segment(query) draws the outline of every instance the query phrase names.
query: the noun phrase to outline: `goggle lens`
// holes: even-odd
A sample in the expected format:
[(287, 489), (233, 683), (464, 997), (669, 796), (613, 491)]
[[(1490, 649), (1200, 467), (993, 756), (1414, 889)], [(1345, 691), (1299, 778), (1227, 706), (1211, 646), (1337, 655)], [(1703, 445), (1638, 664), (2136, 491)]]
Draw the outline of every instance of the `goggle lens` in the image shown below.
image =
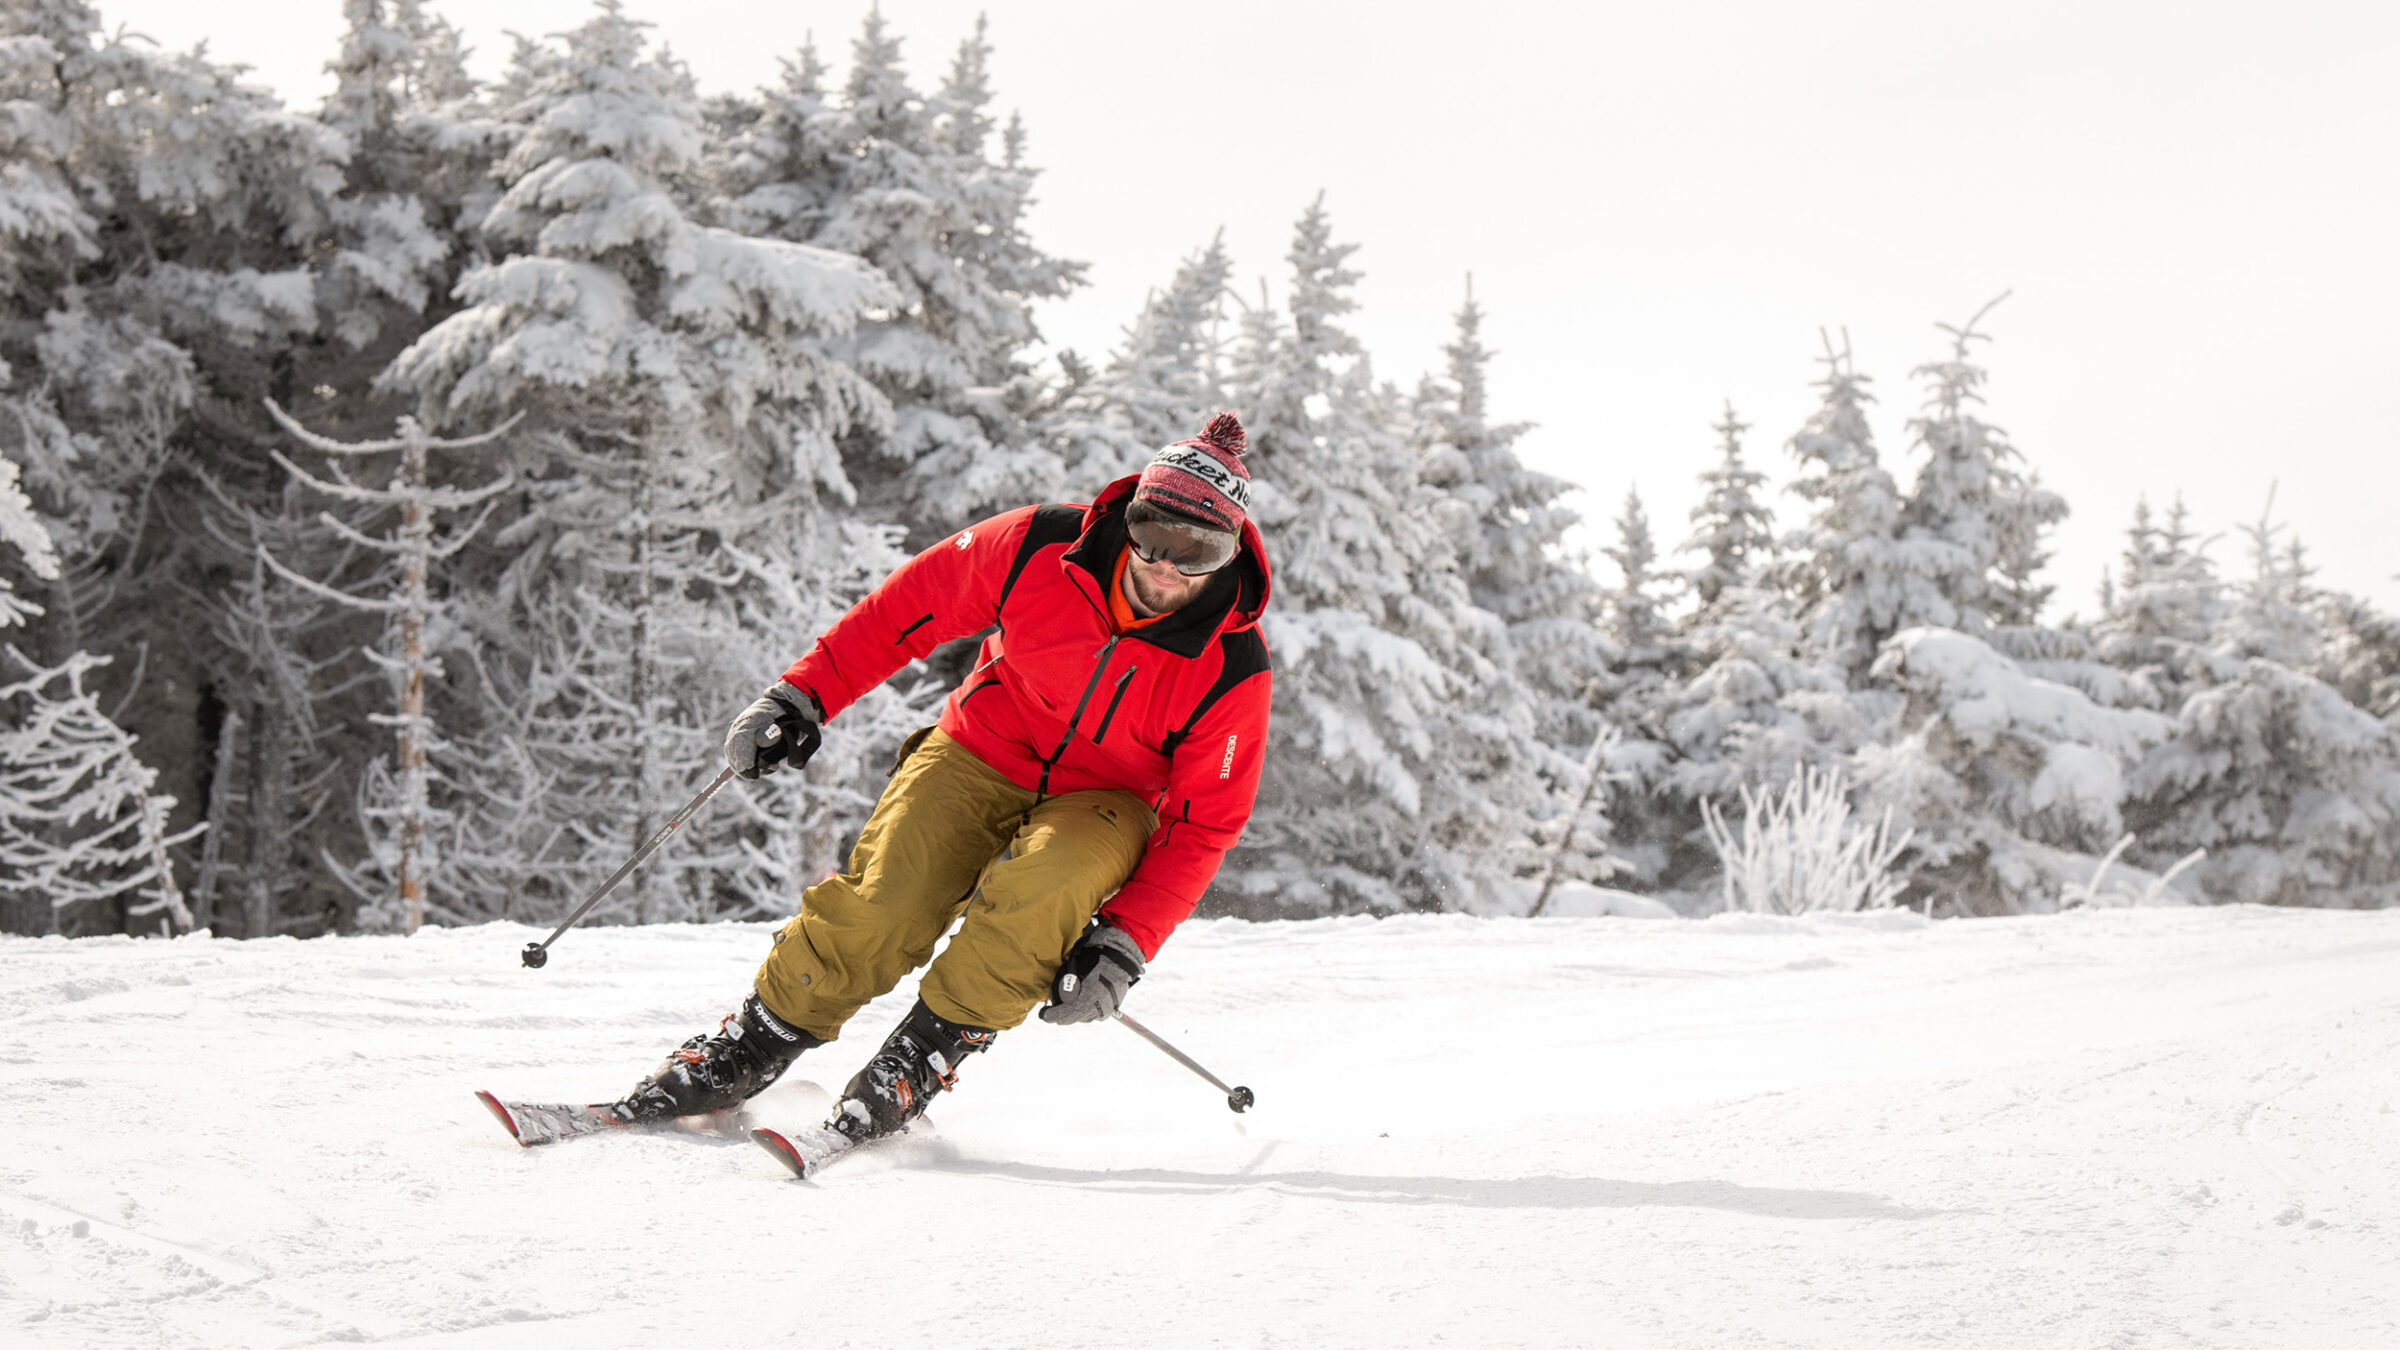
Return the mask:
[(1233, 533), (1187, 526), (1167, 520), (1138, 502), (1128, 513), (1129, 542), (1136, 555), (1145, 563), (1170, 562), (1184, 575), (1199, 576), (1215, 572), (1229, 563), (1238, 549), (1239, 537)]

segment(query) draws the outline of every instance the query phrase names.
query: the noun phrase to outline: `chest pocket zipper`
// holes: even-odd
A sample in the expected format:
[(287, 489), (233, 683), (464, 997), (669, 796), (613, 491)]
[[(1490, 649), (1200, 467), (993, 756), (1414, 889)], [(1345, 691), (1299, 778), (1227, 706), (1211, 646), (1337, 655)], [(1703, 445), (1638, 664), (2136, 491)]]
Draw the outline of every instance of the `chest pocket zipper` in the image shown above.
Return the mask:
[(1130, 667), (1120, 677), (1102, 718), (1091, 737), (1093, 743), (1098, 744), (1104, 736), (1133, 676), (1137, 673), (1138, 667)]

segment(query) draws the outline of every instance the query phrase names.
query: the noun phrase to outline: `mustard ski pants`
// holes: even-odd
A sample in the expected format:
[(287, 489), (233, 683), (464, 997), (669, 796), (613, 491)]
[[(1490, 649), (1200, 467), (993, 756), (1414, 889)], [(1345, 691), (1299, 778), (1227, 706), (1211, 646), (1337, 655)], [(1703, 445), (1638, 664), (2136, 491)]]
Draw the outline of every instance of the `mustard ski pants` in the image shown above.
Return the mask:
[[(1158, 823), (1147, 801), (1128, 791), (1085, 791), (1043, 798), (1008, 781), (940, 730), (930, 728), (913, 739), (855, 845), (847, 870), (805, 890), (800, 912), (781, 929), (757, 977), (757, 994), (776, 1016), (823, 1039), (833, 1040), (853, 1013), (932, 958), (919, 993), (934, 1014), (954, 1023), (994, 1029), (1014, 1028), (1047, 997), (1055, 972), (1092, 915), (1131, 875)], [(963, 921), (937, 959), (933, 949), (963, 912)]]

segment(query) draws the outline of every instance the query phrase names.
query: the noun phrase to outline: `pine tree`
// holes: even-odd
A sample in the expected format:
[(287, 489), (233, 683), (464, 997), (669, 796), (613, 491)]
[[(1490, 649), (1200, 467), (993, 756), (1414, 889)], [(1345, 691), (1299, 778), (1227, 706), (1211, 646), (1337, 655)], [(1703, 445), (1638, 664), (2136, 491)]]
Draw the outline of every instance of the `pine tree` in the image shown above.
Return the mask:
[[(243, 705), (258, 721), (287, 715), (251, 686), (242, 657), (220, 645), (248, 559), (227, 542), (248, 536), (240, 521), (275, 510), (278, 480), (263, 450), (261, 396), (314, 388), (326, 348), (333, 209), (345, 146), (337, 132), (284, 111), (270, 96), (200, 53), (161, 54), (138, 37), (101, 34), (96, 14), (71, 0), (19, 0), (0, 8), (10, 132), (27, 156), (8, 176), (11, 195), (30, 193), (74, 210), (0, 224), (11, 232), (7, 313), (0, 318), (0, 360), (13, 376), (13, 417), (2, 419), (31, 497), (59, 545), (60, 569), (23, 641), (37, 665), (56, 671), (80, 654), (112, 658), (84, 675), (157, 759), (196, 780), (224, 710)], [(79, 233), (69, 218), (105, 223)]]
[(431, 44), (456, 37), (445, 21), (428, 21), (414, 0), (402, 0), (388, 10), (383, 0), (344, 0), (347, 29), (338, 57), (327, 66), (337, 82), (319, 117), (345, 141), (344, 190), (329, 206), (334, 253), (325, 270), (325, 299), (335, 335), (355, 351), (396, 330), (396, 338), (349, 379), (328, 371), (325, 382), (340, 389), (362, 383), (402, 343), (415, 337), (428, 302), (454, 281), (450, 260), (454, 244), (431, 220), (417, 188), (433, 176), (431, 98), (454, 91), (464, 74), (443, 69), (448, 55)]
[(1160, 448), (1187, 437), (1227, 402), (1219, 361), (1221, 329), (1232, 266), (1220, 232), (1208, 246), (1184, 260), (1165, 289), (1150, 295), (1105, 368), (1067, 393), (1056, 412), (1045, 420), (1045, 433), (1059, 448), (1072, 492), (1084, 495), (1122, 475), (1139, 472)]
[(1703, 613), (1712, 609), (1729, 588), (1747, 586), (1772, 564), (1775, 551), (1772, 514), (1757, 496), (1767, 476), (1748, 467), (1742, 459), (1741, 435), (1750, 428), (1739, 421), (1729, 400), (1722, 421), (1712, 428), (1719, 433), (1720, 463), (1700, 476), (1704, 495), (1690, 514), (1695, 533), (1682, 545), (1683, 551), (1704, 553), (1706, 561), (1689, 573), (1688, 581)]
[(2310, 672), (2336, 689), (2355, 706), (2388, 720), (2400, 711), (2400, 620), (2363, 598), (2336, 591), (2319, 590), (2308, 600), (2324, 638)]
[(1667, 600), (1659, 593), (1671, 584), (1657, 568), (1658, 552), (1637, 488), (1629, 488), (1621, 515), (1616, 520), (1617, 542), (1602, 551), (1617, 566), (1621, 580), (1616, 588), (1603, 594), (1603, 631), (1620, 652), (1619, 670), (1653, 672), (1660, 683), (1681, 652), (1675, 638), (1675, 627), (1665, 614)]
[(2189, 528), (2186, 508), (2178, 495), (2163, 525), (2157, 523), (2145, 498), (2137, 503), (2121, 562), (2093, 627), (2098, 658), (2127, 674), (2138, 694), (2134, 700), (2173, 714), (2198, 686), (2231, 672), (2217, 670), (2210, 649), (2227, 609), (2223, 589), (2204, 547)]
[[(61, 576), (56, 546), (29, 498), (20, 487), (20, 468), (14, 459), (0, 453), (0, 546), (0, 561), (13, 555), (18, 565), (36, 582), (54, 582)], [(41, 605), (20, 595), (6, 570), (0, 570), (0, 629), (21, 624), (43, 613)]]
[(1473, 299), (1471, 284), (1446, 356), (1446, 380), (1427, 379), (1417, 405), (1423, 480), (1437, 492), (1436, 509), (1472, 602), (1506, 624), (1507, 648), (1518, 672), (1543, 701), (1540, 719), (1544, 739), (1569, 753), (1580, 753), (1597, 729), (1586, 712), (1591, 687), (1606, 665), (1607, 650), (1594, 627), (1600, 597), (1591, 576), (1565, 553), (1564, 537), (1581, 519), (1561, 502), (1573, 485), (1525, 467), (1514, 447), (1529, 425), (1492, 422), (1487, 413), (1486, 372), (1493, 353), (1480, 342), (1482, 311)]
[(1600, 632), (1608, 647), (1611, 664), (1590, 692), (1602, 719), (1621, 733), (1611, 751), (1612, 795), (1609, 813), (1617, 828), (1619, 848), (1637, 881), (1655, 887), (1679, 867), (1685, 832), (1678, 810), (1659, 795), (1674, 765), (1665, 719), (1674, 688), (1688, 673), (1688, 652), (1666, 612), (1669, 578), (1658, 569), (1658, 550), (1637, 488), (1629, 488), (1616, 525), (1616, 542), (1601, 551), (1618, 569), (1619, 583), (1601, 594)]
[(869, 516), (903, 521), (920, 545), (985, 512), (1056, 496), (1064, 475), (1058, 457), (1026, 423), (1030, 399), (1018, 388), (1024, 349), (1036, 339), (1030, 305), (1066, 294), (1082, 281), (1083, 265), (1050, 258), (1032, 245), (1022, 226), (1036, 173), (1021, 162), (1021, 134), (1011, 135), (999, 163), (989, 157), (988, 43), (982, 24), (965, 40), (940, 91), (929, 97), (913, 88), (902, 66), (900, 41), (872, 8), (853, 47), (851, 69), (839, 98), (827, 102), (813, 55), (805, 52), (764, 120), (775, 135), (760, 138), (740, 163), (732, 216), (788, 239), (860, 256), (897, 287), (897, 301), (862, 319), (852, 336), (820, 345), (873, 383), (892, 409), (889, 423), (860, 421), (848, 441), (849, 469)]
[(0, 12), (0, 84), (0, 159), (8, 166), (0, 184), (0, 286), (13, 316), (38, 310), (79, 264), (98, 259), (97, 222), (68, 176), (78, 137), (70, 84), (92, 62), (92, 38), (98, 28), (97, 14), (80, 0), (7, 0)]
[(1873, 674), (1901, 691), (1901, 735), (1862, 746), (1851, 759), (1860, 798), (1871, 816), (1890, 810), (1894, 828), (1912, 835), (1904, 860), (1916, 878), (1915, 900), (1932, 912), (1970, 914), (2017, 913), (2055, 909), (2067, 885), (2089, 881), (2095, 863), (2139, 822), (2126, 809), (2136, 767), (2171, 733), (2170, 721), (2150, 709), (2106, 707), (2070, 685), (2043, 678), (1978, 637), (1935, 626), (1904, 630), (1887, 643)]
[[(1501, 811), (1540, 820), (1541, 847), (1555, 856), (1542, 872), (1597, 883), (1619, 869), (1608, 849), (1613, 830), (1604, 813), (1577, 816), (1593, 787), (1592, 747), (1604, 724), (1590, 708), (1591, 691), (1606, 671), (1607, 646), (1593, 625), (1598, 596), (1590, 576), (1565, 556), (1562, 537), (1579, 519), (1559, 502), (1572, 485), (1525, 467), (1514, 449), (1527, 424), (1494, 422), (1487, 414), (1487, 369), (1494, 354), (1481, 342), (1482, 311), (1473, 298), (1471, 278), (1442, 375), (1423, 379), (1412, 408), (1420, 476), (1475, 616), (1491, 616), (1461, 626), (1460, 633), (1492, 672), (1475, 701), (1494, 721), (1498, 759), (1485, 765), (1473, 789)], [(1524, 876), (1526, 851), (1536, 843), (1531, 834), (1505, 846), (1507, 871)]]
[(1923, 554), (1931, 564), (1928, 587), (1909, 591), (1900, 616), (1904, 625), (1933, 625), (1980, 635), (1996, 626), (2031, 625), (2047, 593), (2031, 580), (2042, 559), (2042, 534), (2066, 514), (2065, 503), (2015, 467), (2020, 457), (2001, 430), (1977, 414), (1987, 373), (1973, 358), (1973, 344), (1990, 339), (1976, 327), (2004, 295), (1987, 304), (1961, 326), (1939, 325), (1951, 338), (1951, 355), (1916, 371), (1928, 384), (1924, 410), (1909, 425), (1927, 459), (1901, 512), (1901, 539), (1910, 551)]
[(1851, 686), (1861, 685), (1882, 643), (1901, 627), (1908, 596), (1931, 584), (1920, 572), (1922, 556), (1899, 546), (1901, 496), (1894, 478), (1880, 463), (1866, 415), (1869, 378), (1856, 372), (1846, 333), (1839, 350), (1825, 333), (1820, 405), (1789, 445), (1801, 468), (1790, 490), (1813, 504), (1808, 524), (1785, 541), (1790, 560), (1782, 570), (1785, 593), (1790, 594), (1809, 655), (1827, 664)]
[(1397, 396), (1374, 382), (1362, 348), (1339, 320), (1354, 309), (1353, 245), (1336, 244), (1320, 197), (1294, 227), (1289, 324), (1276, 334), (1252, 312), (1235, 362), (1237, 398), (1249, 409), (1256, 519), (1275, 561), (1277, 594), (1262, 624), (1277, 664), (1275, 720), (1277, 740), (1244, 849), (1228, 861), (1223, 888), (1272, 913), (1518, 905), (1502, 882), (1523, 855), (1525, 822), (1501, 808), (1523, 785), (1493, 781), (1522, 732), (1503, 699), (1487, 710), (1476, 704), (1502, 677), (1475, 648), (1471, 630), (1490, 619), (1473, 610), (1398, 422)]
[[(400, 355), (383, 377), (388, 388), (413, 394), (432, 424), (522, 408), (534, 456), (522, 511), (494, 540), (511, 552), (474, 638), (507, 659), (480, 664), (495, 738), (483, 763), (511, 765), (504, 781), (474, 786), (467, 798), (500, 803), (518, 847), (485, 847), (495, 869), (521, 858), (516, 876), (466, 870), (461, 885), (514, 880), (552, 897), (580, 889), (632, 850), (690, 794), (693, 776), (714, 759), (723, 716), (779, 671), (794, 639), (754, 610), (762, 598), (796, 582), (812, 604), (773, 623), (823, 626), (861, 575), (880, 575), (899, 561), (886, 534), (842, 529), (823, 509), (849, 492), (835, 448), (839, 437), (884, 412), (874, 388), (821, 353), (867, 314), (899, 297), (856, 258), (697, 224), (677, 196), (698, 165), (703, 134), (686, 74), (646, 49), (641, 27), (607, 4), (557, 52), (529, 52), (504, 86), (520, 89), (500, 196), (478, 228), (497, 261), (470, 270), (458, 287), (468, 305)], [(797, 877), (781, 877), (770, 894), (744, 889), (756, 833), (733, 811), (695, 821), (678, 850), (626, 889), (618, 917), (665, 918), (781, 911)], [(853, 724), (881, 735), (873, 704)]]
[(2213, 646), (2222, 678), (2186, 698), (2175, 720), (2175, 735), (2147, 758), (2131, 778), (2138, 807), (2129, 815), (2146, 861), (2207, 851), (2193, 873), (2204, 892), (2219, 902), (2376, 906), (2400, 902), (2400, 733), (2297, 665), (2315, 656), (2323, 637), (2307, 605), (2305, 572), (2273, 520), (2269, 511), (2244, 531), (2252, 548), (2252, 575), (2242, 586)]

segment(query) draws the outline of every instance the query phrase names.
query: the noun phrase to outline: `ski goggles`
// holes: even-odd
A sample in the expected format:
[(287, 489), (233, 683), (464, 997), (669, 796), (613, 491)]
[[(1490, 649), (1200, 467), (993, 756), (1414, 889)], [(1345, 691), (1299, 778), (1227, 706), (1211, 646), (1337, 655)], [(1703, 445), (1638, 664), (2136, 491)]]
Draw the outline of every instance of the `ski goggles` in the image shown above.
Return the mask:
[(1231, 561), (1239, 546), (1239, 534), (1203, 527), (1138, 500), (1129, 505), (1126, 516), (1130, 547), (1144, 563), (1171, 562), (1183, 575), (1200, 576), (1215, 572)]

